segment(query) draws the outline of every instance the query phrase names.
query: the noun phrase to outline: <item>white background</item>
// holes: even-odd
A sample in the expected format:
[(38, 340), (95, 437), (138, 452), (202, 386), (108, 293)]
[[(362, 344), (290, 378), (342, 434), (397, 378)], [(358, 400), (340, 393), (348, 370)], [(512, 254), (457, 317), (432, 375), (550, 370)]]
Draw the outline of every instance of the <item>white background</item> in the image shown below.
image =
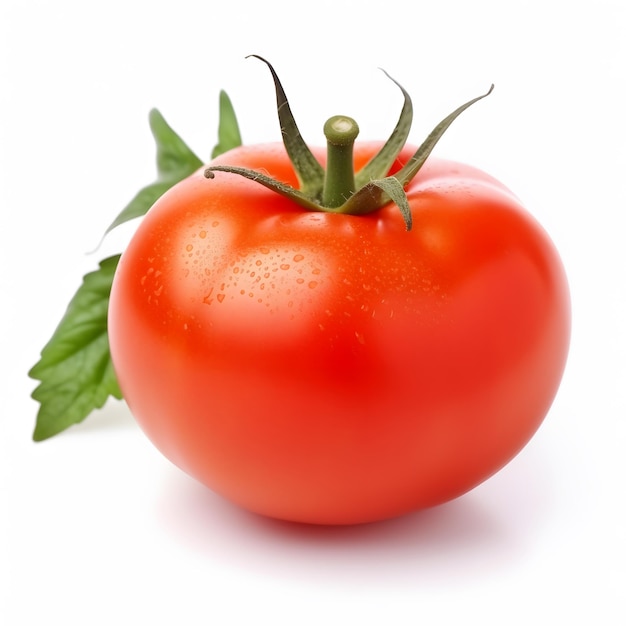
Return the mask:
[[(573, 0), (390, 2), (199, 1), (105, 2), (3, 0), (0, 6), (0, 579), (0, 622), (9, 626), (32, 624), (330, 624), (514, 624), (626, 624), (626, 517), (624, 510), (626, 467), (626, 245), (626, 128), (626, 4), (621, 0)], [(496, 83), (495, 93), (461, 116), (436, 148), (436, 154), (474, 163), (508, 183), (549, 231), (563, 257), (571, 284), (574, 321), (570, 360), (559, 395), (537, 436), (504, 470), (471, 493), (444, 506), (387, 523), (351, 528), (303, 528), (256, 518), (219, 499), (174, 468), (147, 441), (122, 403), (111, 403), (76, 428), (39, 445), (30, 440), (38, 406), (29, 398), (35, 383), (26, 376), (82, 278), (106, 254), (117, 251), (131, 231), (122, 229), (93, 254), (105, 227), (137, 190), (154, 179), (154, 151), (146, 117), (154, 105), (202, 158), (207, 160), (216, 137), (218, 91), (223, 87), (233, 99), (246, 143), (279, 139), (269, 72), (249, 54), (258, 53), (274, 62), (306, 140), (319, 143), (323, 121), (331, 114), (346, 113), (358, 119), (364, 139), (387, 137), (402, 104), (399, 92), (377, 68), (383, 67), (412, 93), (416, 111), (412, 141), (417, 143), (447, 112)]]

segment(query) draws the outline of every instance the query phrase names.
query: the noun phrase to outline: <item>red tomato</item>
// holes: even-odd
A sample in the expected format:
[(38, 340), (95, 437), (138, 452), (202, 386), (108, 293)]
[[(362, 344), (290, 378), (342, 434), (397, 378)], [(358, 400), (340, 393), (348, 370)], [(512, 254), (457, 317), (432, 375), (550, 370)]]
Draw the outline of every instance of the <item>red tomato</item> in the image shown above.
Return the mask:
[[(324, 524), (348, 524), (381, 520), (451, 500), (481, 483), (515, 456), (536, 431), (552, 403), (565, 365), (570, 333), (569, 293), (563, 268), (551, 240), (510, 191), (488, 175), (468, 166), (431, 157), (406, 189), (414, 224), (410, 232), (394, 204), (363, 217), (309, 211), (251, 181), (222, 172), (209, 181), (199, 172), (167, 192), (148, 213), (121, 259), (111, 294), (109, 328), (112, 356), (124, 397), (142, 429), (167, 458), (214, 491), (252, 511), (281, 519)], [(258, 169), (292, 185), (298, 184), (282, 144), (236, 148), (213, 162)], [(355, 145), (355, 168), (361, 167), (381, 146), (367, 143)], [(406, 146), (394, 168), (416, 151)], [(326, 152), (313, 151), (323, 165)]]

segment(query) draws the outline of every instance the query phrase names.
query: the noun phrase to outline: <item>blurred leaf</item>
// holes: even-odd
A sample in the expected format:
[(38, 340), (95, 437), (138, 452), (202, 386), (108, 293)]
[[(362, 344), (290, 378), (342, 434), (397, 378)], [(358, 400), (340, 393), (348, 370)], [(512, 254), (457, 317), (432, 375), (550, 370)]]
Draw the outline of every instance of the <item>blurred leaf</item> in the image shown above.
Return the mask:
[(115, 255), (102, 261), (98, 270), (85, 275), (81, 285), (72, 299), (61, 321), (41, 353), (41, 358), (29, 373), (29, 377), (41, 381), (31, 395), (40, 404), (33, 439), (40, 442), (81, 421), (95, 409), (102, 407), (110, 395), (119, 399), (122, 395), (117, 382), (110, 357), (107, 329), (107, 314), (111, 286), (120, 255)]

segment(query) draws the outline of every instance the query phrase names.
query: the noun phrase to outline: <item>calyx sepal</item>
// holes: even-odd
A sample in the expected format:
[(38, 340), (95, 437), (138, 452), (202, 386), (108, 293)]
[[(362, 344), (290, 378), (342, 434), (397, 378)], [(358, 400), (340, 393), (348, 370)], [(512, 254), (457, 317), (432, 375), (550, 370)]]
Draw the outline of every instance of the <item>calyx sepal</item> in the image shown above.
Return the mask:
[(238, 175), (258, 183), (291, 200), (307, 210), (355, 215), (369, 214), (392, 202), (398, 206), (408, 231), (412, 226), (412, 217), (405, 189), (421, 168), (444, 133), (458, 116), (475, 103), (489, 95), (494, 87), (493, 83), (487, 92), (463, 104), (439, 122), (404, 166), (390, 177), (387, 173), (406, 143), (413, 119), (413, 106), (408, 92), (396, 81), (385, 72), (386, 76), (399, 87), (404, 97), (404, 104), (398, 121), (390, 137), (380, 150), (358, 172), (354, 173), (352, 159), (352, 148), (358, 133), (358, 127), (355, 121), (345, 116), (335, 116), (326, 122), (324, 129), (327, 138), (328, 164), (325, 170), (303, 140), (296, 123), (283, 88), (273, 67), (268, 61), (257, 55), (250, 55), (266, 63), (271, 73), (276, 91), (277, 108), (284, 146), (293, 166), (299, 185), (298, 189), (255, 170), (235, 166), (217, 165), (207, 167), (204, 173), (207, 179), (213, 179), (216, 172), (224, 172)]

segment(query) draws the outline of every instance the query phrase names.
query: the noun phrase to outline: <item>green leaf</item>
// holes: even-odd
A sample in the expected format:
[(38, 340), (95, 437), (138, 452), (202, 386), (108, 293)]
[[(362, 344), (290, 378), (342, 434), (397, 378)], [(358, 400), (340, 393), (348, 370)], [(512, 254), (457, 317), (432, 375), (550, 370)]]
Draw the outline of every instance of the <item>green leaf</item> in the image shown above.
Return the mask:
[(282, 85), (272, 65), (265, 59), (257, 55), (250, 55), (266, 64), (270, 71), (273, 79), (276, 95), (277, 110), (284, 146), (292, 164), (299, 182), (299, 187), (302, 192), (312, 198), (321, 197), (326, 173), (302, 137), (295, 120)]
[(214, 179), (214, 172), (224, 172), (238, 175), (255, 182), (287, 198), (311, 211), (322, 211), (322, 207), (301, 191), (287, 184), (272, 178), (258, 171), (235, 166), (224, 166), (217, 165), (206, 167), (204, 174), (207, 179)]
[(494, 88), (493, 83), (486, 93), (467, 102), (456, 109), (446, 117), (437, 125), (420, 145), (416, 152), (412, 157), (395, 176), (396, 176), (403, 186), (412, 180), (430, 155), (433, 149), (449, 127), (458, 116), (475, 103), (490, 95)]
[(32, 393), (32, 398), (40, 403), (33, 439), (39, 441), (52, 437), (72, 425), (80, 422), (94, 410), (103, 406), (110, 395), (120, 400), (122, 396), (111, 362), (107, 330), (107, 315), (111, 286), (120, 255), (115, 255), (102, 261), (98, 270), (86, 274), (81, 285), (72, 299), (61, 321), (49, 341), (42, 350), (40, 359), (30, 371), (28, 376), (41, 382)]
[[(40, 405), (33, 437), (35, 441), (45, 440), (82, 421), (95, 409), (101, 408), (110, 396), (121, 399), (122, 395), (113, 368), (109, 348), (107, 318), (111, 287), (120, 255), (116, 255), (101, 261), (99, 269), (84, 276), (83, 282), (72, 299), (60, 323), (41, 353), (41, 358), (29, 372), (29, 377), (41, 381), (31, 395)], [(153, 109), (148, 117), (157, 148), (157, 180), (139, 191), (107, 229), (107, 233), (120, 224), (144, 215), (159, 197), (170, 188), (199, 169), (203, 163), (173, 130), (157, 110)], [(220, 119), (218, 131), (219, 144), (213, 150), (214, 155), (242, 144), (233, 106), (223, 90), (220, 94)]]
[(356, 188), (358, 189), (364, 186), (372, 180), (378, 179), (385, 176), (406, 143), (411, 128), (413, 116), (413, 110), (412, 101), (407, 91), (394, 79), (383, 70), (386, 76), (399, 87), (403, 94), (404, 98), (404, 104), (398, 121), (391, 135), (383, 147), (356, 175)]
[(406, 226), (407, 231), (412, 230), (412, 215), (407, 196), (405, 191), (402, 185), (397, 178), (391, 176), (386, 178), (377, 180), (373, 180), (370, 184), (379, 188), (396, 204), (400, 211)]
[(213, 149), (211, 156), (212, 159), (232, 149), (242, 145), (242, 140), (237, 120), (232, 103), (226, 92), (222, 90), (219, 95), (219, 114), (218, 137), (218, 142)]
[(121, 212), (110, 225), (107, 229), (105, 234), (127, 221), (143, 216), (160, 196), (171, 187), (193, 173), (201, 167), (203, 163), (179, 136), (169, 125), (157, 109), (150, 110), (149, 119), (150, 127), (156, 143), (157, 151), (157, 180), (141, 190)]

